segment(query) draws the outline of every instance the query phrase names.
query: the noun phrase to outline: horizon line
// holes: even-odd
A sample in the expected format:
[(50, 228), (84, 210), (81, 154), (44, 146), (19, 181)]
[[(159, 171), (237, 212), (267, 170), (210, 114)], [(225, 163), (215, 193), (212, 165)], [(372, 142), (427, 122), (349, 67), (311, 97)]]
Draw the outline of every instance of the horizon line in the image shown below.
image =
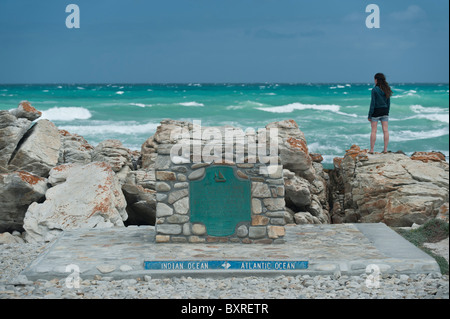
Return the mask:
[[(30, 83), (0, 83), (0, 85), (66, 85), (70, 86), (71, 85), (194, 85), (198, 84), (203, 85), (220, 85), (255, 84), (253, 85), (266, 84), (297, 85), (301, 84), (306, 85), (329, 84), (363, 84), (365, 85), (374, 83), (370, 82), (357, 82), (345, 81), (337, 82), (333, 81), (331, 82), (70, 82), (46, 82), (38, 83), (40, 82)], [(396, 82), (390, 82), (391, 85), (398, 84), (449, 84), (449, 82), (441, 82), (437, 81), (425, 82), (407, 82), (400, 81)]]

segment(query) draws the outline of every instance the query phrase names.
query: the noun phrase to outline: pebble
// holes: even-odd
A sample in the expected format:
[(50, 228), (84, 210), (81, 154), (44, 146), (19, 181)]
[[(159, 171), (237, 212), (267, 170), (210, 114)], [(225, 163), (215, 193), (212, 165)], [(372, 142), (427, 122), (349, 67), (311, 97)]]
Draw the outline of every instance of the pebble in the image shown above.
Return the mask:
[(118, 268), (123, 272), (127, 272), (132, 270), (133, 268), (131, 266), (127, 265), (122, 265)]
[(104, 274), (107, 273), (113, 272), (116, 268), (116, 267), (112, 265), (102, 264), (104, 265), (99, 265), (96, 267), (100, 272)]
[[(30, 281), (24, 276), (19, 276), (20, 272), (36, 258), (46, 247), (42, 244), (15, 244), (0, 245), (0, 299), (21, 299), (25, 298), (40, 299), (124, 299), (157, 298), (170, 299), (174, 298), (193, 299), (228, 299), (232, 298), (249, 299), (277, 298), (300, 299), (449, 299), (449, 276), (437, 273), (425, 274), (404, 274), (396, 275), (386, 274), (381, 277), (378, 288), (366, 284), (367, 275), (351, 276), (337, 272), (332, 275), (312, 276), (308, 275), (267, 277), (250, 276), (246, 277), (214, 278), (196, 278), (186, 277), (158, 279), (147, 276), (132, 279), (116, 280), (106, 274), (96, 276), (92, 279), (81, 279), (78, 286), (74, 285), (67, 286), (65, 279), (42, 280)], [(121, 267), (121, 271), (129, 271), (131, 267), (127, 266)]]

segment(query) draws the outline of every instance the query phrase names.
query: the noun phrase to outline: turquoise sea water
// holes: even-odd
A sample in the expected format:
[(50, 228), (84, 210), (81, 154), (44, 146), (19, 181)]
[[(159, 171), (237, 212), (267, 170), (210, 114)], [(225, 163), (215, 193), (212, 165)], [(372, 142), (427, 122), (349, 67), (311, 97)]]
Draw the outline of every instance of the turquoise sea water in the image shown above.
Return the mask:
[[(160, 121), (167, 118), (187, 121), (201, 120), (203, 125), (231, 125), (245, 129), (250, 127), (256, 129), (265, 127), (270, 122), (286, 119), (294, 119), (305, 134), (310, 152), (323, 154), (325, 166), (330, 166), (334, 157), (343, 155), (352, 144), (357, 144), (364, 148), (369, 148), (370, 124), (367, 120), (372, 84), (337, 83), (327, 84), (192, 84), (165, 84), (133, 85), (129, 84), (17, 85), (0, 85), (0, 111), (15, 108), (21, 100), (29, 100), (34, 107), (43, 112), (43, 117), (55, 123), (58, 127), (83, 136), (94, 146), (106, 139), (119, 139), (130, 149), (140, 149), (144, 141), (154, 133)], [(449, 157), (449, 84), (392, 84), (394, 95), (391, 101), (389, 151), (401, 150), (409, 155), (416, 151), (440, 151)], [(383, 143), (380, 125), (375, 151), (382, 151)]]

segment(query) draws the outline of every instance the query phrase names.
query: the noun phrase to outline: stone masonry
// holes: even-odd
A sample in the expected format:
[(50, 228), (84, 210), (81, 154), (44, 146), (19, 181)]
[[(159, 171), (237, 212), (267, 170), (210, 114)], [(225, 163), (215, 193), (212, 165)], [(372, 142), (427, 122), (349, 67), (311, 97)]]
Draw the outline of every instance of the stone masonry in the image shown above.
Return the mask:
[[(178, 143), (172, 144), (160, 144), (157, 151), (158, 155), (155, 160), (156, 193), (156, 214), (157, 218), (156, 225), (156, 243), (221, 243), (225, 242), (240, 243), (284, 243), (285, 229), (285, 210), (283, 170), (276, 153), (277, 165), (273, 165), (268, 171), (266, 164), (260, 162), (248, 155), (246, 147), (245, 152), (245, 159), (242, 163), (236, 162), (236, 155), (234, 161), (216, 160), (208, 163), (202, 162), (193, 163), (191, 154), (185, 154), (184, 161), (176, 156), (171, 156), (171, 148)], [(191, 222), (190, 196), (191, 182), (202, 180), (208, 167), (232, 167), (236, 178), (243, 181), (249, 181), (251, 186), (250, 199), (251, 205), (250, 220), (238, 222), (232, 235), (222, 236), (212, 236), (208, 234), (208, 229), (204, 223), (196, 222)], [(230, 196), (225, 193), (218, 196)], [(232, 202), (233, 198), (226, 199)]]

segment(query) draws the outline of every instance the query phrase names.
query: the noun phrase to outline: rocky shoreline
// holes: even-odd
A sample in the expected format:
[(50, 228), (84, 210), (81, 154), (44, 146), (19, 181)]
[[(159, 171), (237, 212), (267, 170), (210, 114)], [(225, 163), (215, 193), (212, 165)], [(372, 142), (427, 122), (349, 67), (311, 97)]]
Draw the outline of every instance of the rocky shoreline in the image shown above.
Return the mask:
[[(44, 247), (66, 229), (123, 227), (131, 225), (154, 225), (158, 222), (156, 211), (158, 187), (154, 169), (167, 165), (158, 159), (158, 154), (169, 155), (171, 148), (180, 141), (172, 136), (174, 131), (183, 130), (192, 133), (193, 123), (170, 120), (163, 120), (154, 135), (145, 140), (140, 152), (126, 149), (119, 140), (107, 140), (94, 147), (81, 136), (59, 129), (51, 121), (39, 119), (41, 113), (24, 100), (16, 109), (0, 112), (0, 241), (0, 298), (111, 298), (164, 297), (160, 288), (169, 286), (165, 280), (137, 281), (115, 281), (103, 278), (86, 282), (84, 288), (79, 291), (61, 289), (61, 282), (10, 282)], [(448, 222), (449, 192), (449, 166), (441, 152), (417, 152), (410, 157), (402, 153), (370, 154), (356, 145), (351, 146), (343, 158), (334, 158), (334, 170), (325, 170), (321, 164), (322, 158), (320, 154), (309, 153), (306, 138), (293, 119), (268, 124), (266, 129), (277, 129), (278, 156), (283, 169), (281, 176), (284, 187), (285, 210), (284, 217), (285, 224), (314, 224), (371, 222), (382, 222), (394, 227), (409, 227), (437, 217)], [(258, 291), (265, 291), (264, 298), (360, 298), (448, 298), (448, 277), (436, 274), (386, 278), (386, 289), (361, 293), (361, 284), (365, 277), (346, 278), (337, 274), (335, 278), (287, 277), (283, 276), (266, 284), (254, 277), (214, 281), (217, 287), (229, 287), (221, 293), (208, 288), (208, 279), (169, 279), (172, 287), (179, 287), (171, 297), (186, 298), (184, 286), (199, 289), (198, 298), (225, 298), (232, 287), (245, 293), (232, 296), (242, 298), (258, 298)]]
[[(20, 232), (23, 239), (28, 242), (49, 241), (64, 229), (142, 225), (152, 225), (156, 224), (157, 182), (155, 171), (164, 168), (172, 147), (181, 141), (173, 133), (177, 131), (193, 135), (194, 125), (188, 122), (163, 120), (154, 135), (145, 140), (140, 152), (126, 149), (119, 140), (106, 140), (93, 147), (82, 137), (57, 128), (51, 121), (39, 119), (41, 112), (32, 107), (29, 102), (22, 101), (16, 109), (0, 112), (0, 199), (3, 204), (0, 209), (0, 233)], [(353, 144), (342, 158), (334, 158), (334, 170), (323, 170), (321, 154), (309, 153), (306, 138), (293, 119), (268, 124), (266, 130), (276, 129), (279, 161), (283, 168), (285, 211), (285, 224), (361, 222), (382, 222), (395, 227), (408, 227), (414, 224), (422, 224), (433, 217), (448, 221), (449, 195), (449, 165), (441, 153), (431, 152), (416, 152), (410, 158), (401, 152), (382, 154), (368, 154), (367, 150)], [(245, 134), (244, 141), (259, 138), (259, 134)], [(231, 127), (220, 128), (202, 128), (201, 135), (208, 129), (223, 131)], [(237, 148), (237, 141), (232, 145)]]

